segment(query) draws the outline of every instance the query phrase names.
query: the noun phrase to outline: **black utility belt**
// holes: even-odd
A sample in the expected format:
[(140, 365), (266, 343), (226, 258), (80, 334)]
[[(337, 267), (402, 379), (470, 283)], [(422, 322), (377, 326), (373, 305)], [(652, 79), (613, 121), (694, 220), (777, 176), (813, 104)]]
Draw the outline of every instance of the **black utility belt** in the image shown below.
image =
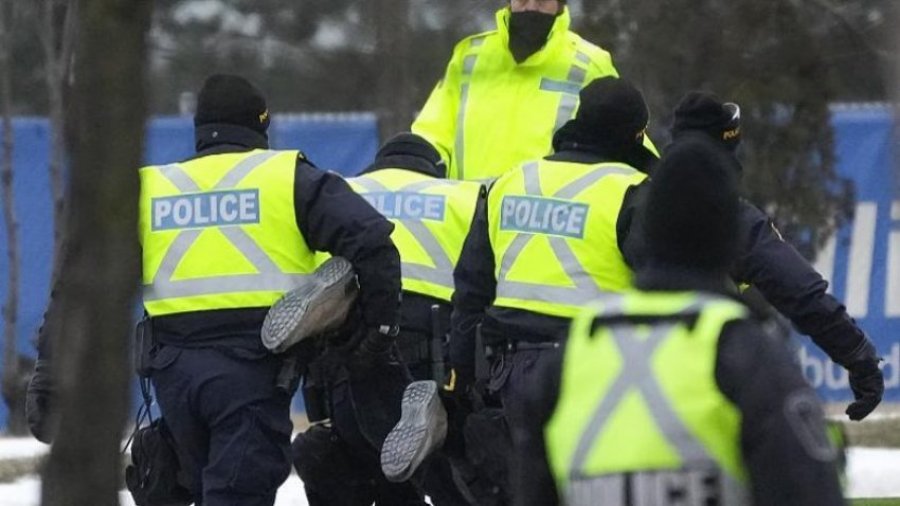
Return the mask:
[(490, 356), (505, 353), (513, 353), (519, 351), (542, 350), (559, 349), (560, 343), (556, 341), (541, 342), (519, 341), (510, 341), (485, 345), (486, 356)]

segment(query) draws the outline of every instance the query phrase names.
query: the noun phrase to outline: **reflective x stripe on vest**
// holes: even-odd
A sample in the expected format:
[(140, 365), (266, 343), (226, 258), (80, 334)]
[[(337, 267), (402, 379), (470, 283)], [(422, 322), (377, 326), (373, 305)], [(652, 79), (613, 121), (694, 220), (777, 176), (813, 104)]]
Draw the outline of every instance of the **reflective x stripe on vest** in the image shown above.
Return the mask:
[[(407, 228), (427, 253), (434, 264), (434, 267), (403, 261), (401, 265), (402, 277), (426, 281), (448, 289), (452, 292), (453, 288), (453, 273), (454, 265), (448, 255), (440, 245), (433, 233), (418, 219), (401, 218), (391, 218), (399, 221)], [(416, 192), (439, 186), (452, 185), (453, 181), (441, 179), (431, 179), (412, 183), (396, 190), (391, 190), (379, 182), (371, 178), (363, 176), (352, 180), (371, 192)]]
[[(569, 306), (569, 310), (562, 311), (569, 314), (559, 316), (571, 316), (586, 302), (602, 296), (606, 291), (623, 289), (630, 281), (630, 276), (622, 282), (623, 286), (607, 287), (600, 287), (572, 250), (565, 236), (547, 236), (548, 241), (557, 260), (574, 287), (557, 286), (510, 280), (508, 276), (511, 269), (525, 248), (536, 236), (532, 233), (519, 232), (504, 253), (499, 264), (496, 291), (499, 305), (506, 305), (501, 299), (506, 298)], [(569, 183), (551, 195), (543, 195), (541, 188), (539, 169), (539, 162), (529, 162), (522, 167), (526, 196), (562, 199), (573, 199), (604, 177), (611, 175), (632, 175), (637, 173), (634, 169), (623, 165), (603, 164), (579, 178)], [(590, 233), (586, 223), (583, 233)], [(616, 255), (620, 255), (615, 244)], [(598, 251), (598, 255), (607, 253)], [(500, 224), (492, 224), (493, 228)], [(616, 205), (621, 206), (621, 200)]]
[[(739, 459), (739, 414), (718, 390), (713, 376), (718, 338), (726, 322), (747, 316), (744, 306), (720, 297), (695, 294), (651, 294), (629, 293), (624, 296), (608, 295), (575, 317), (564, 362), (561, 394), (555, 412), (546, 428), (548, 456), (560, 489), (566, 495), (568, 504), (626, 504), (621, 495), (629, 494), (635, 506), (663, 504), (658, 498), (675, 489), (695, 499), (714, 493), (723, 505), (744, 504), (743, 466)], [(652, 319), (622, 323), (621, 316)], [(661, 378), (675, 378), (680, 384), (660, 384)], [(684, 318), (696, 318), (690, 329)]]
[[(202, 305), (189, 308), (151, 310), (155, 303), (175, 299), (243, 292), (285, 292), (300, 284), (307, 274), (303, 273), (284, 272), (248, 233), (240, 226), (249, 223), (259, 223), (261, 208), (265, 203), (259, 201), (259, 190), (235, 189), (251, 172), (283, 152), (275, 151), (255, 151), (242, 159), (221, 178), (213, 188), (204, 191), (178, 163), (157, 167), (158, 174), (178, 189), (183, 195), (168, 196), (154, 201), (200, 198), (198, 194), (214, 195), (218, 192), (222, 201), (231, 196), (233, 200), (239, 198), (234, 194), (255, 195), (255, 200), (248, 198), (246, 204), (250, 218), (238, 216), (239, 210), (232, 206), (233, 214), (238, 218), (217, 226), (204, 221), (205, 227), (185, 223), (184, 227), (173, 221), (174, 226), (161, 228), (181, 229), (166, 251), (160, 264), (151, 280), (144, 280), (143, 295), (145, 306), (151, 315), (164, 314), (186, 310), (215, 309)], [(204, 231), (211, 227), (217, 229), (226, 239), (255, 269), (257, 273), (214, 276), (200, 276), (183, 279), (174, 279), (175, 271), (193, 245)], [(247, 300), (251, 306), (262, 306), (273, 303), (277, 296), (267, 295), (264, 300)], [(224, 220), (226, 207), (223, 202), (221, 210), (215, 209), (218, 218)], [(203, 207), (203, 203), (194, 203), (194, 212), (199, 214)], [(160, 229), (161, 222), (150, 227), (156, 230)], [(211, 212), (215, 204), (210, 204), (206, 212)], [(295, 163), (296, 153), (291, 159), (291, 164)], [(209, 215), (203, 220), (212, 220)]]

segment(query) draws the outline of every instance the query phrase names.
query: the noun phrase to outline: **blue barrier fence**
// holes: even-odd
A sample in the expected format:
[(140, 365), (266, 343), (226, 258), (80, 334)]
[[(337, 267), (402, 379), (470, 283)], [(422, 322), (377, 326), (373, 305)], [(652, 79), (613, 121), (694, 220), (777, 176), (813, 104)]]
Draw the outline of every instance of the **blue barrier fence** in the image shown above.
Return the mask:
[[(859, 199), (855, 221), (842, 230), (820, 256), (816, 266), (832, 281), (834, 295), (846, 302), (850, 312), (873, 338), (886, 360), (884, 366), (888, 385), (887, 400), (900, 401), (900, 204), (894, 162), (897, 150), (892, 111), (886, 106), (834, 107), (832, 118), (836, 133), (839, 173), (856, 181)], [(49, 145), (48, 122), (41, 118), (19, 118), (14, 121), (14, 157), (16, 210), (20, 226), (21, 262), (20, 309), (17, 327), (20, 348), (27, 354), (35, 353), (30, 339), (37, 331), (48, 296), (51, 264), (52, 218), (49, 178), (47, 171)], [(373, 157), (378, 145), (376, 120), (373, 114), (361, 114), (275, 116), (270, 130), (271, 145), (278, 149), (301, 149), (321, 168), (351, 175), (362, 169)], [(160, 117), (149, 122), (146, 140), (146, 163), (153, 164), (186, 158), (194, 152), (191, 119), (180, 117)], [(798, 357), (806, 374), (825, 400), (844, 401), (851, 397), (845, 372), (828, 361), (805, 337), (798, 340)], [(5, 296), (8, 279), (5, 224), (0, 223), (0, 296)], [(0, 426), (5, 425), (7, 413), (5, 405), (0, 402)]]

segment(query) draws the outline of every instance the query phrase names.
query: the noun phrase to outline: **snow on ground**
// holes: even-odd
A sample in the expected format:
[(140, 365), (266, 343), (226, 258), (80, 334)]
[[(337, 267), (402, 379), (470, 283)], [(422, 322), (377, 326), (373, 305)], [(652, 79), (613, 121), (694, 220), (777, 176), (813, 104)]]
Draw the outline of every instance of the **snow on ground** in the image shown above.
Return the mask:
[[(34, 475), (30, 475), (12, 483), (0, 484), (0, 506), (40, 506), (40, 479)], [(279, 490), (275, 506), (307, 506), (302, 483), (296, 474), (292, 474)], [(121, 491), (120, 496), (120, 506), (135, 506), (128, 491)]]
[[(900, 497), (900, 482), (896, 478), (900, 473), (900, 449), (859, 448), (854, 447), (848, 450), (847, 491), (848, 497)], [(28, 475), (14, 482), (0, 484), (0, 506), (40, 506), (40, 481), (36, 475)], [(46, 453), (49, 447), (30, 438), (0, 438), (0, 460), (32, 457)], [(307, 506), (302, 483), (294, 473), (279, 490), (275, 506)], [(127, 491), (123, 491), (120, 496), (122, 506), (135, 506)]]
[(900, 497), (900, 483), (897, 479), (900, 474), (900, 449), (888, 449), (851, 447), (848, 451), (847, 482), (847, 497), (860, 498), (869, 498)]

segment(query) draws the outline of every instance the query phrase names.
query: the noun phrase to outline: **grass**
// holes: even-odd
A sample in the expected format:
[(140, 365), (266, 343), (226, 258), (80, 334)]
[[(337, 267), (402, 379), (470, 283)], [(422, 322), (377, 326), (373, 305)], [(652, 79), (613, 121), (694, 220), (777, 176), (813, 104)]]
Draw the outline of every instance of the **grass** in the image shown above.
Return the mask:
[(900, 506), (900, 499), (854, 499), (850, 501), (851, 506)]

